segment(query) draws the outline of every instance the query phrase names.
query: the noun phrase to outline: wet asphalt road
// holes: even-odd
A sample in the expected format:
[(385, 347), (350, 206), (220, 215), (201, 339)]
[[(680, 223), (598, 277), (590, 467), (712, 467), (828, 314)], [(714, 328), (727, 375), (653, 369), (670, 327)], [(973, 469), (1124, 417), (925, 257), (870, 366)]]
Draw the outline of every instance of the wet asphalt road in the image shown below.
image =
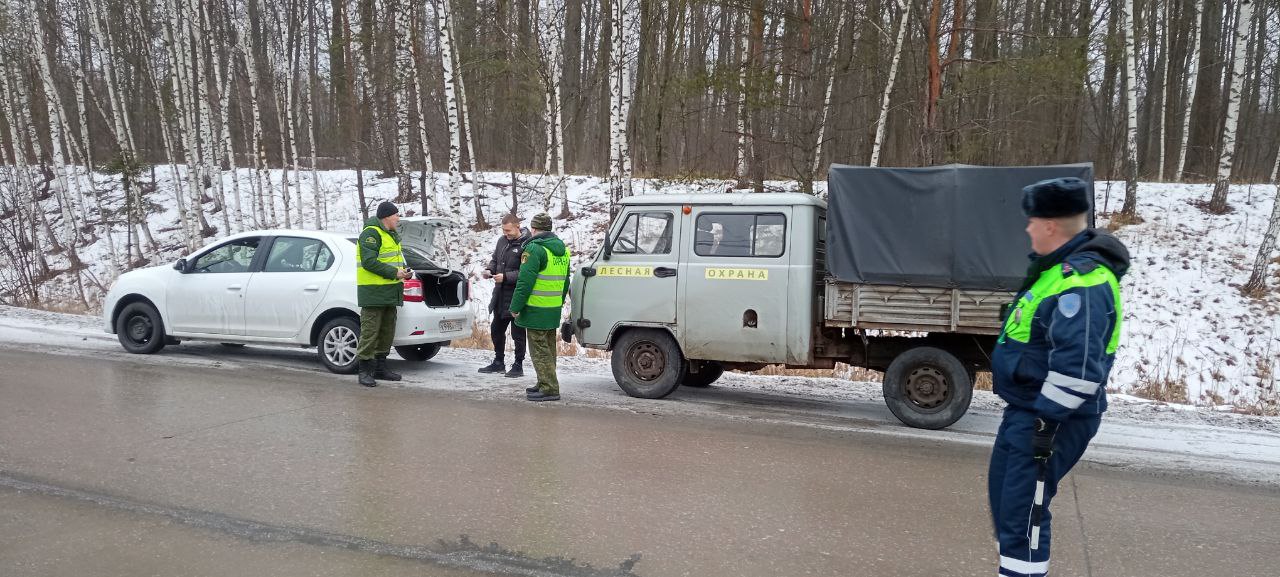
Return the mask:
[[(639, 414), (566, 404), (535, 405), (522, 400), (524, 381), (513, 382), (510, 401), (402, 388), (364, 389), (326, 374), (205, 369), (0, 351), (0, 576), (352, 575), (557, 575), (720, 576), (993, 575), (996, 563), (985, 498), (986, 447), (735, 420)], [(1092, 466), (1069, 476), (1055, 503), (1053, 575), (1109, 576), (1274, 575), (1280, 560), (1280, 490), (1142, 475)]]

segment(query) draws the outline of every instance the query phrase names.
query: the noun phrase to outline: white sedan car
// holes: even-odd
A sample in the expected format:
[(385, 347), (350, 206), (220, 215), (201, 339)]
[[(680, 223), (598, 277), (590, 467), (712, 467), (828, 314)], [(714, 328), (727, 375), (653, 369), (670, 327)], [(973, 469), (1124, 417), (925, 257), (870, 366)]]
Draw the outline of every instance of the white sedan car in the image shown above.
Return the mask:
[[(102, 307), (106, 331), (117, 335), (122, 346), (131, 353), (150, 354), (182, 340), (205, 340), (236, 346), (255, 344), (317, 347), (320, 361), (334, 373), (355, 373), (359, 320), (356, 280), (356, 235), (327, 232), (282, 230), (245, 232), (224, 239), (172, 264), (123, 273), (110, 290)], [(437, 266), (433, 261), (435, 230), (451, 222), (438, 218), (408, 217), (400, 220), (399, 229), (406, 260), (418, 283), (406, 282), (405, 304), (399, 308), (394, 346), (399, 355), (409, 361), (427, 361), (452, 339), (470, 335), (474, 316), (468, 304), (469, 286), (465, 274)]]

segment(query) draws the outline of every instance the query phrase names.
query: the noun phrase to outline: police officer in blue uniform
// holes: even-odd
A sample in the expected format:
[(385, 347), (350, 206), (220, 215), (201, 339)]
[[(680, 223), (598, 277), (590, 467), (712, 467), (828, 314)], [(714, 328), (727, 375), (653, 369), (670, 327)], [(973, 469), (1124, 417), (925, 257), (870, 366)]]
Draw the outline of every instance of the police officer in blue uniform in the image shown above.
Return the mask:
[(1007, 317), (993, 357), (994, 391), (1008, 403), (994, 443), (989, 472), (989, 499), (1000, 554), (999, 574), (1009, 577), (1046, 576), (1050, 557), (1050, 506), (1059, 482), (1077, 462), (1098, 430), (1107, 405), (1106, 386), (1120, 338), (1123, 310), (1119, 282), (1130, 266), (1128, 250), (1120, 241), (1103, 231), (1087, 228), (1092, 188), (1079, 178), (1060, 178), (1035, 183), (1023, 189), (1023, 209), (1028, 219), (1027, 231), (1034, 252), (1028, 274)]

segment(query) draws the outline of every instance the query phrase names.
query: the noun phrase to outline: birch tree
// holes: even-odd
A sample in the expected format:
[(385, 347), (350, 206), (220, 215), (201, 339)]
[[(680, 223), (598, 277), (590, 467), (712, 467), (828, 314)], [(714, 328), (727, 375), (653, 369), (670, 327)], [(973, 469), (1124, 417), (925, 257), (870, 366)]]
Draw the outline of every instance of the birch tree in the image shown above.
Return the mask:
[(735, 150), (735, 175), (737, 180), (736, 187), (741, 190), (748, 186), (747, 162), (748, 151), (747, 146), (747, 76), (749, 68), (749, 56), (746, 30), (748, 25), (745, 13), (739, 26), (737, 49), (739, 55), (738, 62), (737, 88), (739, 100), (735, 116), (736, 137)]
[(611, 6), (610, 22), (613, 45), (611, 50), (610, 75), (611, 79), (610, 108), (610, 177), (611, 203), (615, 206), (623, 197), (631, 195), (631, 161), (627, 138), (631, 99), (631, 62), (630, 51), (636, 9), (628, 9), (628, 4), (623, 0), (617, 0)]
[[(817, 123), (818, 129), (814, 149), (812, 165), (810, 173), (816, 179), (819, 175), (826, 128), (828, 111), (831, 106), (831, 101), (837, 73), (836, 61), (839, 54), (840, 40), (845, 27), (847, 14), (853, 7), (840, 5), (837, 9), (839, 13), (833, 44), (831, 60), (831, 71), (825, 91), (822, 105), (818, 112)], [(851, 41), (851, 45), (857, 43)]]
[(879, 166), (881, 151), (884, 141), (891, 96), (901, 59), (907, 24), (910, 16), (911, 2), (904, 0), (899, 0), (898, 5), (901, 12), (888, 79), (882, 93), (881, 101), (869, 165), (873, 167)]
[[(447, 192), (450, 205), (456, 205), (460, 197), (461, 175), (461, 140), (458, 104), (452, 42), (449, 0), (440, 0), (437, 10), (438, 32), (442, 63), (447, 125), (450, 136), (449, 163), (449, 176)], [(437, 202), (437, 211), (443, 212), (443, 203)]]
[(1169, 9), (1167, 1), (1160, 6), (1161, 13), (1160, 22), (1162, 28), (1161, 37), (1161, 56), (1162, 64), (1158, 64), (1159, 72), (1158, 80), (1151, 85), (1152, 91), (1162, 93), (1161, 108), (1154, 111), (1154, 120), (1157, 124), (1154, 135), (1157, 153), (1157, 162), (1156, 181), (1161, 182), (1165, 180), (1165, 141), (1166, 119), (1169, 112), (1168, 86), (1169, 70), (1171, 59), (1169, 52)]
[[(475, 134), (472, 130), (471, 117), (469, 111), (468, 99), (465, 81), (465, 76), (462, 72), (460, 55), (456, 49), (458, 45), (454, 31), (451, 11), (449, 17), (449, 36), (452, 42), (455, 69), (462, 124), (462, 128), (466, 135), (467, 156), (469, 161), (470, 177), (472, 184), (472, 198), (476, 221), (474, 226), (475, 230), (486, 230), (490, 228), (484, 217), (482, 192), (478, 171), (478, 161), (474, 149)], [(460, 198), (455, 196), (453, 202), (453, 212), (460, 214)]]
[[(253, 159), (253, 177), (251, 181), (254, 199), (252, 213), (254, 217), (253, 222), (255, 227), (264, 227), (270, 221), (274, 221), (274, 204), (270, 192), (270, 179), (266, 169), (267, 163), (263, 116), (259, 97), (261, 80), (256, 57), (250, 41), (252, 26), (248, 13), (247, 1), (244, 15), (236, 32), (238, 46), (237, 49), (244, 67), (249, 93), (249, 101), (252, 109), (251, 126), (248, 131), (250, 155)], [(272, 214), (268, 218), (268, 203)]]
[[(436, 195), (437, 188), (427, 128), (427, 122), (423, 102), (425, 98), (417, 65), (415, 64), (412, 76), (414, 89), (416, 110), (419, 120), (419, 143), (423, 158), (421, 185), (423, 189), (420, 194), (421, 213), (428, 214), (428, 199)], [(418, 24), (422, 30), (426, 30), (424, 18), (414, 18), (414, 22)], [(421, 45), (415, 43), (415, 48), (421, 49)]]
[(1137, 209), (1138, 163), (1137, 150), (1138, 126), (1137, 103), (1137, 55), (1135, 45), (1134, 0), (1125, 0), (1124, 8), (1125, 44), (1124, 53), (1126, 76), (1125, 75), (1127, 131), (1125, 152), (1126, 162), (1126, 187), (1125, 198), (1121, 212), (1129, 219), (1135, 218)]
[(1240, 0), (1237, 16), (1236, 38), (1230, 62), (1231, 68), (1225, 125), (1223, 129), (1218, 167), (1212, 195), (1207, 208), (1212, 214), (1224, 214), (1228, 209), (1228, 193), (1235, 154), (1235, 147), (1245, 63), (1244, 51), (1247, 44), (1252, 17), (1253, 5), (1252, 0)]
[[(542, 21), (539, 27), (544, 66), (543, 75), (545, 94), (544, 116), (546, 151), (544, 159), (544, 178), (548, 183), (544, 190), (543, 210), (549, 213), (552, 200), (557, 196), (563, 184), (564, 176), (563, 145), (563, 130), (560, 119), (561, 58), (560, 51), (562, 25), (557, 23), (560, 12), (553, 0), (539, 0), (539, 14)], [(553, 160), (555, 169), (553, 174)]]
[[(67, 253), (75, 287), (82, 303), (88, 308), (88, 304), (80, 273), (82, 265), (77, 249), (80, 236), (69, 196), (69, 183), (76, 178), (69, 170), (62, 151), (69, 128), (53, 76), (51, 59), (47, 49), (45, 30), (37, 3), (33, 0), (30, 7), (35, 33), (34, 48), (47, 108), (51, 140), (50, 153), (58, 186), (56, 197), (61, 211), (61, 220)], [(40, 218), (47, 218), (42, 209), (37, 208)]]
[(1181, 131), (1180, 143), (1177, 152), (1177, 167), (1174, 177), (1180, 180), (1185, 180), (1186, 176), (1184, 172), (1186, 163), (1187, 147), (1190, 136), (1190, 124), (1195, 104), (1196, 89), (1200, 66), (1200, 54), (1201, 40), (1204, 18), (1204, 0), (1197, 0), (1195, 4), (1195, 12), (1194, 25), (1191, 32), (1192, 48), (1189, 63), (1189, 73), (1184, 101), (1186, 103), (1182, 110)]
[(410, 50), (411, 1), (403, 0), (399, 2), (388, 2), (388, 8), (394, 12), (393, 25), (393, 32), (396, 68), (395, 85), (392, 90), (392, 97), (396, 120), (397, 148), (397, 172), (398, 194), (395, 201), (402, 203), (409, 202), (413, 199), (412, 179), (409, 173), (411, 166), (409, 137), (410, 129), (409, 106), (410, 99), (409, 88), (416, 73)]

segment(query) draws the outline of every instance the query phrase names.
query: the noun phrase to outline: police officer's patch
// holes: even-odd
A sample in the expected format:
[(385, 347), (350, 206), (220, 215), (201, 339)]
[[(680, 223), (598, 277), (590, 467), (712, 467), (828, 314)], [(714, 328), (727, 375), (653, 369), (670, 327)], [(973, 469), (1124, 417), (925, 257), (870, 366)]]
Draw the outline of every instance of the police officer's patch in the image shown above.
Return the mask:
[(1069, 293), (1061, 296), (1058, 300), (1058, 308), (1060, 313), (1067, 318), (1072, 318), (1081, 310), (1081, 298), (1079, 294), (1073, 293)]
[(367, 236), (364, 241), (368, 244), (375, 244), (376, 240), (373, 236)]
[(523, 264), (527, 262), (528, 256), (529, 256), (527, 252), (521, 254), (521, 263)]

